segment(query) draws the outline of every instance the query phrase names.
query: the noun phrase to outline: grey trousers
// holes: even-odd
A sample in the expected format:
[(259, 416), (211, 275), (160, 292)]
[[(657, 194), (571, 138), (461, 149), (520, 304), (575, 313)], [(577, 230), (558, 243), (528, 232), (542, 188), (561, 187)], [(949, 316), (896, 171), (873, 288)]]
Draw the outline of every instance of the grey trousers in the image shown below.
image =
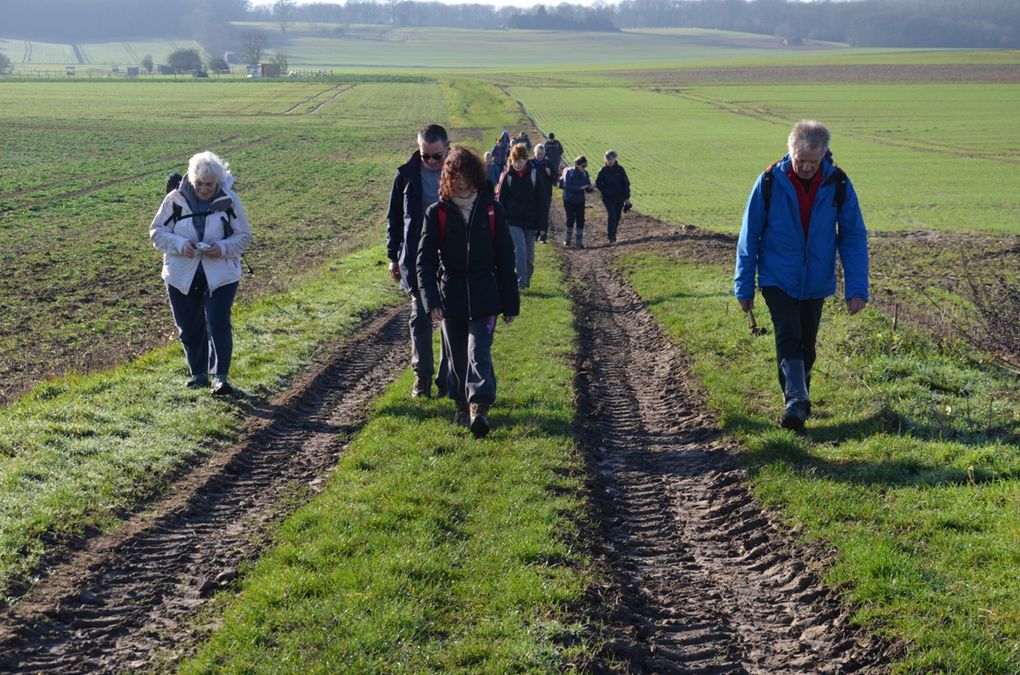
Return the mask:
[(530, 280), (534, 270), (536, 231), (512, 226), (510, 230), (514, 245), (516, 266), (519, 288), (529, 288)]
[(456, 318), (444, 318), (442, 329), (443, 340), (449, 363), (447, 378), (447, 396), (456, 401), (489, 405), (494, 402), (496, 393), (496, 380), (491, 355), (491, 350), (497, 317), (493, 316), (486, 318), (473, 320)]
[[(423, 381), (428, 381), (436, 371), (433, 353), (433, 323), (431, 318), (425, 310), (419, 293), (416, 291), (411, 294), (411, 303), (409, 324), (411, 340), (411, 366), (414, 373)], [(437, 387), (441, 390), (445, 389), (446, 372), (447, 364), (443, 354), (444, 348), (441, 343), (439, 371), (435, 380)]]

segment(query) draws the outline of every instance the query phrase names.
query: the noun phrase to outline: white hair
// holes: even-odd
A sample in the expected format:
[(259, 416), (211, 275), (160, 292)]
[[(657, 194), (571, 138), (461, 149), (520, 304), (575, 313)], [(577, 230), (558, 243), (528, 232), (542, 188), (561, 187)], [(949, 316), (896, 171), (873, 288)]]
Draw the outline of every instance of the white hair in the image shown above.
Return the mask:
[(535, 145), (533, 149), (533, 151), (536, 156), (540, 153), (545, 153), (545, 144), (540, 143), (536, 145)]
[(798, 149), (805, 150), (828, 150), (831, 137), (829, 130), (821, 123), (815, 120), (801, 120), (795, 124), (788, 138), (788, 148), (791, 155)]
[(229, 164), (225, 162), (217, 155), (209, 150), (195, 154), (190, 158), (188, 168), (188, 181), (193, 185), (197, 180), (208, 177), (214, 177), (218, 185), (222, 186), (226, 183), (229, 172)]

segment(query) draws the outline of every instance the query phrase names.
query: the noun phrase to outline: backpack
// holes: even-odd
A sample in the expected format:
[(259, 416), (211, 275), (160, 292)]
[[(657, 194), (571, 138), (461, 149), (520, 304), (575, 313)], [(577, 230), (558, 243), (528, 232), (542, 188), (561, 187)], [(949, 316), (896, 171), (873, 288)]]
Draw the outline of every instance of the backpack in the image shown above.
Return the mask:
[[(437, 209), (437, 215), (439, 231), (439, 245), (442, 246), (445, 240), (445, 233), (448, 214), (448, 205), (444, 202), (440, 202)], [(487, 209), (489, 218), (490, 230), (490, 234), (493, 240), (495, 240), (496, 221), (495, 212), (495, 204), (490, 204)]]
[[(848, 178), (846, 174), (841, 168), (834, 166), (834, 171), (824, 183), (820, 187), (836, 183), (836, 192), (834, 201), (837, 211), (841, 209), (846, 199), (848, 182)], [(767, 218), (770, 206), (772, 187), (774, 180), (774, 170), (779, 165), (782, 160), (775, 162), (766, 169), (762, 181), (762, 190), (764, 202), (764, 212)]]

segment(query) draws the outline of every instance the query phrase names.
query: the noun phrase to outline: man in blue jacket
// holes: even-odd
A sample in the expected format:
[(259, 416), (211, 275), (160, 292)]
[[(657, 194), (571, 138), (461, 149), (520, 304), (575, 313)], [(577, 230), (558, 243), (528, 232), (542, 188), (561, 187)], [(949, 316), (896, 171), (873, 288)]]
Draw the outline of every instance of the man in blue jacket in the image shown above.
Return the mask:
[[(437, 124), (429, 124), (421, 129), (417, 136), (418, 148), (406, 162), (398, 168), (391, 191), (387, 221), (387, 244), (390, 274), (410, 297), (411, 309), (409, 324), (411, 340), (411, 365), (416, 377), (411, 392), (414, 397), (431, 395), (431, 379), (435, 371), (433, 355), (433, 326), (431, 318), (423, 307), (418, 288), (416, 265), (419, 242), (426, 209), (437, 201), (441, 170), (449, 148), (448, 136), (445, 128)], [(440, 396), (444, 396), (446, 363), (441, 349), (439, 369), (436, 381)]]
[(753, 308), (756, 277), (774, 324), (779, 381), (786, 401), (781, 426), (801, 433), (810, 412), (810, 374), (816, 355), (816, 340), (824, 299), (836, 292), (835, 258), (838, 250), (844, 273), (845, 298), (851, 315), (863, 310), (868, 300), (869, 268), (867, 234), (856, 194), (845, 173), (833, 164), (829, 150), (830, 133), (823, 124), (813, 120), (797, 122), (788, 138), (788, 155), (759, 175), (746, 205), (737, 249), (734, 293), (745, 313)]

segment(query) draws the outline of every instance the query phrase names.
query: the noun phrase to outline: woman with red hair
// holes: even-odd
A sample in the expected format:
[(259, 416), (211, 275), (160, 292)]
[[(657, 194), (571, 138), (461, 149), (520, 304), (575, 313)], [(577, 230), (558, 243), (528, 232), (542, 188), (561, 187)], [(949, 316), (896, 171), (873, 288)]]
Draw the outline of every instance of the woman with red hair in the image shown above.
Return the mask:
[(520, 303), (513, 242), (503, 209), (495, 200), (482, 158), (464, 147), (453, 147), (445, 159), (440, 180), (439, 201), (427, 209), (417, 259), (418, 283), (424, 307), (433, 319), (442, 321), (442, 336), (449, 364), (447, 391), (458, 407), (454, 422), (468, 424), (476, 439), (485, 436), (489, 430), (488, 411), (495, 399), (496, 383), (491, 351), (497, 316), (502, 314), (507, 325), (518, 315)]

